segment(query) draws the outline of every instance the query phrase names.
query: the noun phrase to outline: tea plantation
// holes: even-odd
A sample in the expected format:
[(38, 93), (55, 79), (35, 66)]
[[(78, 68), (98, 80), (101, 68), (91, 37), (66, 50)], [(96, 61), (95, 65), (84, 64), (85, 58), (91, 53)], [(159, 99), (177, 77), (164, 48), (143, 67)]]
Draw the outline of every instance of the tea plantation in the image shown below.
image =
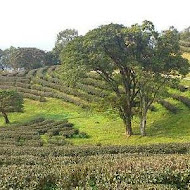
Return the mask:
[(139, 134), (138, 117), (133, 118), (134, 130), (134, 136), (126, 138), (123, 123), (116, 113), (109, 109), (105, 111), (99, 106), (97, 106), (97, 102), (102, 103), (103, 99), (109, 95), (110, 91), (102, 80), (94, 73), (90, 73), (81, 80), (77, 88), (69, 87), (61, 81), (61, 76), (58, 74), (59, 66), (53, 66), (31, 70), (28, 72), (21, 72), (5, 74), (0, 75), (0, 89), (14, 89), (21, 93), (24, 97), (24, 109), (23, 113), (9, 113), (11, 124), (5, 126), (3, 118), (0, 117), (0, 189), (4, 190), (13, 189), (27, 189), (46, 190), (55, 189), (59, 190), (64, 189), (98, 189), (102, 190), (115, 189), (175, 189), (190, 189), (190, 129), (189, 125), (190, 121), (190, 80), (189, 76), (182, 80), (180, 85), (168, 89), (170, 97), (163, 99), (159, 99), (149, 111), (148, 116), (147, 136), (142, 138)]

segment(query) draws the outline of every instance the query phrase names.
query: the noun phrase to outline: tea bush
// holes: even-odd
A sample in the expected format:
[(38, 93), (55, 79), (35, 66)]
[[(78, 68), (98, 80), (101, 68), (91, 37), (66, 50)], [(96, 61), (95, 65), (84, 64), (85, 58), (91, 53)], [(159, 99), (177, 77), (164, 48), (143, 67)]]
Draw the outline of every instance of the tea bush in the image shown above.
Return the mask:
[(187, 97), (174, 94), (170, 96), (173, 96), (171, 97), (177, 100), (182, 102), (183, 103), (188, 107), (190, 108), (190, 98)]
[(168, 102), (164, 100), (159, 100), (158, 102), (168, 110), (171, 112), (176, 114), (178, 112), (178, 108), (169, 102)]

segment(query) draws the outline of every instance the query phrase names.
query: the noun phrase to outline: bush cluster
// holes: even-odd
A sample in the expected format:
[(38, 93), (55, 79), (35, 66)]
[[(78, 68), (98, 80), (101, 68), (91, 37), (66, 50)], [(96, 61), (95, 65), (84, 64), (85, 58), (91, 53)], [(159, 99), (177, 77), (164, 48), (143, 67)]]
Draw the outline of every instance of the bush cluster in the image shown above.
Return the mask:
[[(0, 189), (67, 189), (103, 189), (107, 190), (112, 189), (166, 189), (190, 189), (189, 163), (190, 155), (188, 154), (172, 154), (168, 155), (159, 153), (163, 153), (162, 148), (169, 151), (171, 153), (184, 153), (184, 151), (179, 151), (178, 144), (174, 146), (170, 145), (157, 145), (146, 147), (139, 147), (139, 149), (133, 149), (136, 147), (65, 147), (55, 146), (57, 142), (59, 146), (60, 141), (52, 140), (54, 146), (44, 147), (19, 147), (5, 149), (5, 147), (0, 147)], [(121, 151), (123, 150), (132, 150), (129, 152), (138, 152), (141, 148), (141, 154), (130, 154)], [(146, 150), (157, 153), (156, 155), (150, 154), (142, 154), (142, 152), (149, 153)], [(186, 144), (180, 145), (179, 143), (179, 147), (186, 148), (190, 146)], [(112, 151), (114, 150), (120, 149), (120, 151)]]
[(1, 127), (0, 130), (0, 146), (3, 144), (4, 147), (6, 144), (10, 145), (19, 145), (19, 146), (23, 145), (27, 145), (34, 146), (38, 145), (42, 146), (43, 144), (40, 136), (45, 134), (48, 135), (50, 140), (52, 139), (50, 138), (56, 136), (65, 137), (60, 139), (64, 142), (65, 138), (69, 138), (73, 136), (74, 135), (79, 134), (79, 131), (73, 128), (73, 125), (65, 120), (61, 121), (45, 120), (43, 118), (39, 118), (34, 120), (33, 120), (25, 124), (19, 125), (15, 125), (8, 127)]

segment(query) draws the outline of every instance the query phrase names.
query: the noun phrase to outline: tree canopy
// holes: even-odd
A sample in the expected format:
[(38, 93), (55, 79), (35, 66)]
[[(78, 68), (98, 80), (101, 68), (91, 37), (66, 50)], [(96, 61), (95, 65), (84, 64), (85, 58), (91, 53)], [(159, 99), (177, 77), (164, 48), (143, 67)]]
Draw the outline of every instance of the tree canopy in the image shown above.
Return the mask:
[(17, 70), (21, 69), (25, 69), (28, 70), (37, 68), (42, 67), (46, 65), (50, 65), (52, 60), (52, 57), (50, 61), (49, 54), (42, 50), (35, 48), (20, 48), (10, 47), (2, 52), (2, 55), (0, 59), (0, 62), (3, 68), (7, 68)]
[(22, 112), (23, 106), (23, 98), (20, 94), (15, 91), (5, 90), (1, 90), (0, 93), (0, 111), (2, 114), (4, 118), (6, 123), (9, 123), (9, 119), (8, 118), (7, 113), (12, 112)]
[[(126, 127), (126, 132), (129, 136), (133, 134), (132, 129), (132, 118), (136, 108), (140, 110), (140, 118), (146, 126), (146, 118), (147, 110), (154, 101), (160, 90), (167, 82), (173, 79), (177, 75), (181, 74), (183, 75), (187, 73), (189, 66), (187, 60), (182, 58), (179, 45), (179, 34), (176, 29), (172, 27), (167, 30), (160, 33), (156, 31), (152, 22), (148, 21), (144, 21), (141, 25), (136, 24), (129, 27), (117, 24), (104, 25), (87, 33), (85, 36), (80, 36), (69, 42), (62, 52), (61, 54), (62, 68), (62, 73), (65, 80), (71, 82), (76, 82), (81, 76), (87, 72), (94, 71), (98, 73), (107, 83), (110, 87), (115, 97), (116, 106), (120, 115), (123, 120)], [(141, 134), (145, 135), (145, 129), (143, 129)], [(145, 128), (145, 126), (141, 124), (141, 128)]]
[(57, 38), (55, 43), (55, 47), (53, 48), (52, 52), (57, 59), (59, 64), (60, 60), (60, 57), (61, 51), (65, 48), (68, 43), (77, 37), (78, 37), (78, 31), (75, 29), (68, 29), (61, 31), (57, 34)]

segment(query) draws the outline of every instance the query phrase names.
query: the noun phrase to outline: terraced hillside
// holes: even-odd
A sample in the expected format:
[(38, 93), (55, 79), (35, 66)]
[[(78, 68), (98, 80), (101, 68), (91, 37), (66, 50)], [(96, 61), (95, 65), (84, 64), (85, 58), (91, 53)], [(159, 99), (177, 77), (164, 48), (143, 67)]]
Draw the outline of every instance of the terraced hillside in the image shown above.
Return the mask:
[[(42, 190), (81, 189), (98, 189), (102, 190), (115, 189), (127, 189), (131, 190), (152, 189), (164, 190), (190, 189), (190, 183), (189, 171), (190, 165), (190, 146), (188, 142), (190, 142), (190, 89), (189, 76), (182, 80), (180, 85), (168, 89), (170, 97), (159, 100), (154, 105), (154, 109), (148, 112), (147, 136), (142, 138), (139, 134), (138, 118), (136, 116), (133, 121), (135, 135), (126, 139), (125, 132), (121, 119), (110, 111), (98, 113), (85, 108), (94, 103), (100, 101), (110, 93), (98, 76), (92, 73), (84, 77), (80, 84), (78, 89), (69, 87), (60, 80), (56, 71), (59, 67), (47, 67), (25, 73), (17, 73), (0, 76), (1, 89), (15, 89), (22, 93), (25, 98), (23, 113), (11, 113), (9, 116), (12, 122), (10, 125), (0, 126), (0, 189), (4, 190), (11, 189), (37, 189)], [(0, 116), (0, 123), (3, 124), (3, 120)], [(168, 143), (166, 144), (156, 144), (158, 143)]]
[(0, 127), (0, 147), (13, 146), (21, 146), (40, 147), (46, 145), (58, 145), (62, 146), (69, 143), (66, 140), (66, 138), (70, 138), (74, 136), (75, 135), (80, 135), (79, 131), (78, 130), (73, 128), (73, 124), (67, 122), (67, 120), (58, 121), (50, 120), (46, 120), (43, 118), (37, 118), (34, 120), (30, 121), (26, 123), (9, 126)]
[(183, 52), (190, 53), (190, 41), (186, 40), (188, 41), (185, 41), (181, 40), (180, 43), (180, 47)]
[(25, 98), (41, 101), (41, 102), (46, 101), (45, 97), (49, 97), (61, 99), (65, 101), (65, 102), (69, 102), (83, 107), (87, 107), (89, 103), (96, 102), (102, 98), (109, 94), (105, 85), (103, 81), (101, 81), (97, 75), (91, 72), (88, 76), (85, 76), (81, 82), (77, 87), (77, 89), (69, 87), (60, 80), (59, 75), (55, 73), (60, 67), (53, 66), (51, 67), (46, 67), (32, 70), (28, 72), (18, 73), (5, 74), (0, 77), (0, 89), (14, 89), (22, 93)]
[(181, 37), (180, 43), (180, 47), (182, 51), (182, 52), (189, 53), (190, 53), (190, 32), (189, 28), (186, 28), (185, 30), (181, 32), (180, 37), (181, 35), (180, 39)]
[[(28, 72), (19, 73), (15, 73), (5, 74), (0, 76), (0, 89), (13, 89), (23, 94), (24, 98), (28, 98), (34, 100), (40, 101), (41, 102), (45, 102), (48, 97), (60, 99), (66, 102), (69, 102), (81, 107), (86, 108), (91, 104), (100, 102), (107, 96), (111, 93), (99, 76), (93, 72), (84, 77), (76, 87), (70, 87), (63, 82), (57, 72), (59, 70), (59, 66), (53, 66), (51, 67), (44, 67), (39, 69), (35, 69)], [(178, 91), (172, 91), (171, 97), (183, 103), (190, 108), (189, 104), (190, 100), (188, 96), (188, 93), (182, 93), (181, 92), (179, 96), (179, 91), (184, 92), (189, 91), (190, 87), (182, 84), (178, 86), (174, 86)], [(161, 105), (173, 113), (177, 113), (179, 110), (171, 101), (167, 100), (157, 100)]]
[(89, 74), (88, 76), (84, 77), (80, 84), (77, 87), (77, 89), (71, 88), (66, 85), (60, 80), (59, 75), (55, 73), (60, 67), (52, 66), (54, 67), (46, 67), (29, 71), (29, 72), (5, 74), (0, 77), (0, 89), (14, 89), (23, 94), (24, 98), (27, 98), (39, 101), (44, 102), (46, 101), (45, 97), (49, 97), (61, 99), (66, 102), (69, 102), (83, 107), (87, 107), (89, 103), (101, 101), (99, 100), (109, 94), (103, 81), (101, 81), (97, 75), (93, 73)]
[[(82, 108), (88, 108), (90, 104), (99, 103), (110, 93), (101, 79), (95, 74), (91, 72), (88, 76), (84, 76), (77, 88), (71, 88), (64, 84), (56, 71), (60, 68), (56, 66), (52, 66), (29, 71), (26, 73), (14, 73), (1, 75), (0, 79), (0, 89), (16, 89), (24, 95), (25, 99), (25, 108), (24, 113), (15, 113), (9, 114), (10, 120), (14, 123), (19, 124), (21, 120), (27, 121), (37, 116), (44, 117), (47, 119), (54, 119), (59, 121), (66, 118), (70, 122), (74, 124), (75, 128), (88, 134), (90, 138), (73, 138), (68, 140), (74, 144), (134, 144), (166, 142), (187, 142), (190, 138), (189, 121), (190, 123), (190, 113), (189, 109), (190, 105), (190, 84), (188, 76), (181, 81), (181, 85), (169, 89), (170, 97), (165, 99), (159, 100), (154, 105), (153, 110), (148, 112), (148, 116), (147, 137), (140, 138), (139, 133), (138, 118), (134, 117), (133, 123), (135, 136), (126, 140), (123, 124), (119, 117), (110, 110), (101, 113), (95, 112), (92, 113), (87, 109)], [(0, 122), (3, 123), (3, 120), (0, 116)]]

